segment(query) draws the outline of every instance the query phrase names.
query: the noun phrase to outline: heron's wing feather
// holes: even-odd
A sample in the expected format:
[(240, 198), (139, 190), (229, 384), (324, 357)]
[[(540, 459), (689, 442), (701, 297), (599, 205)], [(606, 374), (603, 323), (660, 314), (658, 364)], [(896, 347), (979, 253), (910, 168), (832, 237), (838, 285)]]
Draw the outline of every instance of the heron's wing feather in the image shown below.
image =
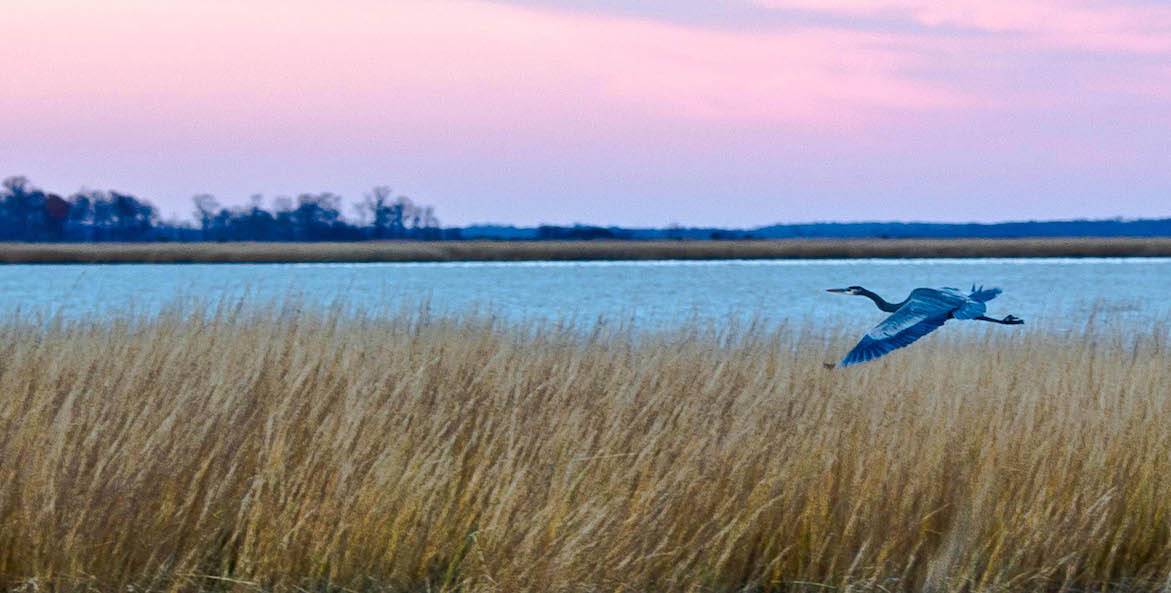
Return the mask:
[[(843, 367), (875, 359), (899, 348), (907, 346), (943, 325), (947, 318), (947, 315), (929, 316), (921, 315), (900, 319), (900, 323), (884, 328), (893, 319), (901, 313), (901, 309), (862, 338), (860, 342), (848, 353), (841, 363)], [(895, 332), (887, 335), (887, 330), (895, 327), (900, 328)]]
[(991, 300), (1002, 292), (1000, 288), (992, 288), (986, 289), (982, 286), (978, 288), (973, 286), (969, 298), (975, 301), (983, 303)]
[(936, 289), (932, 288), (917, 288), (911, 292), (909, 299), (895, 314), (901, 313), (904, 308), (911, 307), (917, 312), (941, 312), (954, 310), (964, 305), (969, 300), (965, 294), (957, 289), (951, 288)]

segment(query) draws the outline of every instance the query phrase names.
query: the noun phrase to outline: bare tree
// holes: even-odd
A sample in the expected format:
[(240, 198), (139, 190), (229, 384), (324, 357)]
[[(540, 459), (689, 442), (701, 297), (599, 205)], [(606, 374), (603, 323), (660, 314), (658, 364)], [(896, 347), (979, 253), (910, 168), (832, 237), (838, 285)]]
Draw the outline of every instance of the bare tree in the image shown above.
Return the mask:
[(372, 237), (376, 239), (387, 238), (387, 233), (389, 226), (389, 208), (392, 191), (390, 187), (385, 185), (374, 187), (371, 192), (366, 195), (361, 207), (368, 213), (372, 223)]
[(195, 209), (194, 213), (201, 226), (203, 240), (208, 240), (216, 214), (221, 210), (221, 206), (214, 196), (209, 194), (200, 194), (192, 197)]

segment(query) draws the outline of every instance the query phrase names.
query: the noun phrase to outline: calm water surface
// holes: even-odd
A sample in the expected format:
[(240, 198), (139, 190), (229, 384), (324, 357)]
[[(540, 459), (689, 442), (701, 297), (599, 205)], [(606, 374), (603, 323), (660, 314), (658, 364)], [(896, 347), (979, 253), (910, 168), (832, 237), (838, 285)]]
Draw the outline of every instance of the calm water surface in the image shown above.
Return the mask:
[(955, 286), (967, 289), (972, 283), (1003, 287), (1006, 293), (990, 303), (990, 315), (1016, 314), (1031, 323), (1064, 330), (1081, 329), (1092, 312), (1100, 324), (1142, 325), (1171, 317), (1171, 258), (1141, 259), (811, 260), (725, 261), (314, 264), (0, 265), (0, 313), (32, 314), (59, 311), (67, 317), (110, 316), (132, 311), (153, 311), (179, 297), (215, 302), (225, 299), (261, 303), (278, 301), (293, 293), (312, 307), (340, 301), (369, 310), (400, 310), (428, 300), (433, 311), (449, 313), (484, 308), (514, 319), (572, 317), (629, 320), (644, 328), (664, 327), (688, 318), (714, 319), (758, 316), (773, 322), (785, 321), (874, 325), (883, 315), (864, 298), (827, 294), (825, 288), (862, 284), (892, 301), (902, 300), (910, 289), (920, 286)]

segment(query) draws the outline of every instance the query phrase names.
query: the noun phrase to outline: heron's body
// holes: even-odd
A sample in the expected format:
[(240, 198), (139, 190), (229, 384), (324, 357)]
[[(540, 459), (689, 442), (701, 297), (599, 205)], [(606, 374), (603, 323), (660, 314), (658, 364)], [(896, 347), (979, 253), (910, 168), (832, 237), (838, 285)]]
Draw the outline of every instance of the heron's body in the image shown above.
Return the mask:
[(858, 286), (845, 289), (831, 289), (832, 292), (865, 296), (873, 300), (880, 310), (892, 313), (889, 317), (865, 335), (840, 363), (843, 367), (875, 359), (892, 351), (906, 346), (940, 327), (949, 319), (986, 321), (1010, 325), (1016, 325), (1024, 322), (1011, 315), (1002, 319), (986, 318), (986, 303), (1002, 292), (995, 288), (986, 290), (973, 287), (971, 292), (966, 293), (954, 288), (916, 288), (902, 303), (889, 303), (874, 293)]

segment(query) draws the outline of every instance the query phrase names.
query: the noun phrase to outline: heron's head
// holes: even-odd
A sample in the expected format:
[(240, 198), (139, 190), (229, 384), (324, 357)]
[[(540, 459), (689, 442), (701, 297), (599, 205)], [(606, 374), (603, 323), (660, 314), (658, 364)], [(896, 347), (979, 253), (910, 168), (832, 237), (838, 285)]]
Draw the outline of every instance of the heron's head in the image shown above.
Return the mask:
[(851, 287), (843, 288), (827, 289), (828, 292), (851, 295), (856, 295), (863, 294), (864, 289), (859, 286), (849, 286)]

